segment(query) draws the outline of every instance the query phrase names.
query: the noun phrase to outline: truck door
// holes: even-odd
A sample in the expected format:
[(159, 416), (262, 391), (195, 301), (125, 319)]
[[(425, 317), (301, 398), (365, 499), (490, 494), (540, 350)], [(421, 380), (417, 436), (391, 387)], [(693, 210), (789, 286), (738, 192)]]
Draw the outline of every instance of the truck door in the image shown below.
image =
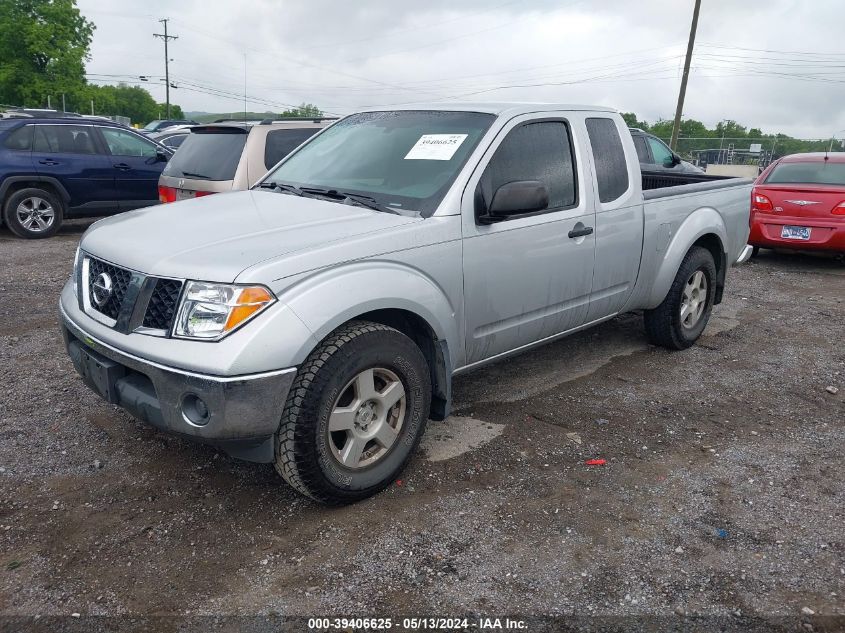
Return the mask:
[[(482, 158), (463, 195), (463, 252), (467, 363), (471, 364), (527, 345), (580, 325), (586, 321), (594, 265), (594, 212), (589, 191), (586, 196), (579, 185), (584, 182), (582, 150), (574, 138), (571, 122), (557, 113), (540, 119), (535, 115), (517, 117), (508, 123)], [(527, 180), (541, 182), (549, 191), (549, 207), (539, 212), (516, 215), (488, 224), (481, 217), (499, 187), (508, 183)]]
[[(625, 304), (633, 289), (639, 271), (643, 240), (643, 208), (639, 170), (633, 167), (639, 163), (633, 143), (623, 145), (619, 122), (609, 116), (591, 116), (586, 122), (595, 176), (596, 210), (595, 226), (596, 259), (588, 321), (599, 319), (619, 312)], [(631, 137), (623, 127), (626, 138)]]

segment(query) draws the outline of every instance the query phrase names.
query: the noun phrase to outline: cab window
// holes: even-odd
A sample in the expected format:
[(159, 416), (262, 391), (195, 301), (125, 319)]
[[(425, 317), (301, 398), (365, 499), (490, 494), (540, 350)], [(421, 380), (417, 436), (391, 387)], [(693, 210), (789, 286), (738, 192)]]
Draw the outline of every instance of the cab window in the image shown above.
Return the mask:
[(577, 203), (577, 190), (571, 139), (568, 125), (562, 121), (541, 121), (521, 125), (511, 130), (497, 149), (480, 180), (478, 192), (482, 208), (489, 206), (497, 189), (507, 183), (526, 180), (539, 181), (545, 185), (549, 193), (549, 207), (545, 212), (574, 207)]

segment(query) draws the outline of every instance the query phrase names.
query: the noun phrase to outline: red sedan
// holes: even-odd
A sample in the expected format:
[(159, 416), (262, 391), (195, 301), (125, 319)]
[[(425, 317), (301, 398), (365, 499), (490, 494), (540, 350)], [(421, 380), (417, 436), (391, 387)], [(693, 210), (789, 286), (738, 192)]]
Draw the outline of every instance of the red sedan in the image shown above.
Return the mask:
[(758, 178), (752, 191), (749, 244), (755, 247), (806, 250), (821, 250), (845, 252), (845, 152), (797, 154), (786, 156), (771, 164)]

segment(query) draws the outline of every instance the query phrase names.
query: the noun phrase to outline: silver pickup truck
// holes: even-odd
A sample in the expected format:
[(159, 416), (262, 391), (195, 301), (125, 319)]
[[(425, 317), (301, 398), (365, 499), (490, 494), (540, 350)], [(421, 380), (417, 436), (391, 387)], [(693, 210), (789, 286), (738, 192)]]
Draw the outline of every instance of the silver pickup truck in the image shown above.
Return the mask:
[(746, 259), (751, 182), (695, 175), (642, 174), (630, 132), (617, 112), (599, 107), (554, 105), (464, 104), (357, 113), (326, 127), (272, 169), (254, 189), (131, 212), (97, 222), (83, 235), (73, 271), (59, 302), (66, 348), (80, 376), (101, 396), (160, 429), (220, 446), (235, 457), (272, 464), (296, 490), (328, 504), (348, 503), (379, 492), (397, 476), (419, 442), (427, 420), (449, 416), (452, 376), (637, 309), (643, 311), (647, 339), (678, 351), (695, 343), (722, 297), (728, 267)]

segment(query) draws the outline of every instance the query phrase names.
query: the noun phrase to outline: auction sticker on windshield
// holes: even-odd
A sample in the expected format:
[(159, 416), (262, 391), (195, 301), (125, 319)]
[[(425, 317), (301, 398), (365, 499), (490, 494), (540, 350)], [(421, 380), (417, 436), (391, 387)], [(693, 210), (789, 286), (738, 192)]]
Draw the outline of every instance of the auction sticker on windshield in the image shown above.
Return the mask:
[(467, 137), (467, 134), (426, 134), (421, 137), (405, 156), (405, 160), (450, 160)]

